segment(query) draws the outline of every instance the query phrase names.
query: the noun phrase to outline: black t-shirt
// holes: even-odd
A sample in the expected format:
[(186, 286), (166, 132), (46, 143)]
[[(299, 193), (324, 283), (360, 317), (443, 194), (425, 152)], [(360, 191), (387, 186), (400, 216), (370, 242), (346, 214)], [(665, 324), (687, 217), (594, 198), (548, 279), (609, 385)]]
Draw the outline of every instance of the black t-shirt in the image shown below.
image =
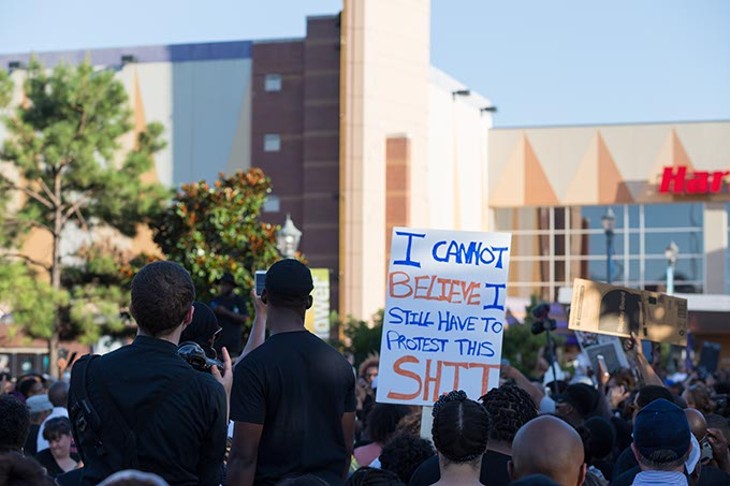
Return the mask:
[[(220, 336), (215, 343), (215, 348), (220, 356), (221, 348), (225, 346), (231, 355), (239, 355), (242, 350), (242, 336), (243, 324), (234, 321), (220, 314), (216, 314), (219, 323), (222, 329)], [(210, 303), (210, 307), (215, 310), (216, 307), (220, 306), (242, 316), (246, 316), (246, 301), (238, 295), (234, 294), (216, 297)]]
[[(511, 456), (489, 450), (483, 455), (482, 460), (480, 476), (480, 482), (486, 486), (508, 486), (511, 482), (506, 464), (511, 460)], [(438, 455), (435, 455), (423, 462), (414, 473), (409, 482), (408, 486), (429, 486), (439, 481), (440, 477), (439, 462)]]
[(313, 334), (303, 331), (274, 334), (262, 345), (246, 356), (235, 368), (233, 389), (231, 399), (231, 420), (264, 425), (259, 445), (255, 480), (255, 484), (275, 484), (282, 478), (294, 475), (314, 474), (331, 484), (340, 484), (349, 459), (345, 445), (341, 420), (344, 413), (355, 411), (355, 379), (350, 365), (341, 354)]
[(48, 475), (54, 478), (64, 473), (63, 469), (59, 466), (52, 454), (50, 449), (45, 449), (37, 454), (36, 454), (35, 458), (46, 470)]

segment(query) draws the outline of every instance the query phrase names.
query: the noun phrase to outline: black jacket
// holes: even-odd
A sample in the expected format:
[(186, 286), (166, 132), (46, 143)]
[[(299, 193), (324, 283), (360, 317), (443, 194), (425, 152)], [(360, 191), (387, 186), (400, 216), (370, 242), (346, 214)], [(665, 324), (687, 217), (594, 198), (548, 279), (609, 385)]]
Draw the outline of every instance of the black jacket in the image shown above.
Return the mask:
[[(135, 431), (137, 469), (161, 475), (171, 485), (219, 485), (221, 478), (221, 470), (227, 435), (227, 405), (224, 389), (211, 375), (193, 370), (177, 353), (177, 347), (168, 341), (139, 335), (132, 344), (91, 361), (86, 372), (86, 392), (100, 418), (104, 447), (100, 448), (74, 429), (74, 434), (85, 466), (83, 484), (96, 484), (115, 471), (110, 465), (105, 449), (117, 453), (128, 445), (125, 426)], [(80, 367), (72, 369), (72, 384), (69, 396), (70, 410), (76, 404), (81, 393), (78, 378), (74, 379)]]

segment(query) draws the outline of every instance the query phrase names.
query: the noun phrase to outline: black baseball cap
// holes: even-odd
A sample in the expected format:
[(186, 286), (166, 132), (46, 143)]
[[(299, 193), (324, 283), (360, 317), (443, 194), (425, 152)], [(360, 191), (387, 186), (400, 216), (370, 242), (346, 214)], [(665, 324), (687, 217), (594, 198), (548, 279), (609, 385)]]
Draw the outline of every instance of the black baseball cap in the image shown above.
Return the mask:
[(554, 401), (557, 403), (567, 403), (573, 407), (581, 416), (585, 417), (595, 411), (598, 406), (600, 399), (600, 393), (593, 387), (584, 383), (570, 384), (564, 392), (555, 396)]
[(298, 260), (292, 259), (285, 259), (277, 262), (268, 269), (265, 280), (265, 290), (274, 294), (291, 297), (302, 297), (310, 295), (313, 289), (313, 282), (311, 272), (309, 268)]

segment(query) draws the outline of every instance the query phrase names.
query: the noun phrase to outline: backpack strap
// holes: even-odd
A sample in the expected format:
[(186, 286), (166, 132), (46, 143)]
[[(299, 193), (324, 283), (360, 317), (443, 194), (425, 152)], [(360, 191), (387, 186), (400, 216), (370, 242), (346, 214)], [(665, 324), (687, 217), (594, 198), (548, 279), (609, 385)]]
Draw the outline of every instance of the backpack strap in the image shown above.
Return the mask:
[(98, 454), (103, 453), (103, 446), (101, 436), (102, 421), (95, 409), (88, 395), (87, 385), (88, 381), (88, 366), (100, 355), (87, 354), (76, 361), (73, 365), (70, 383), (73, 399), (69, 412), (70, 419), (74, 425), (75, 441), (83, 458), (82, 443), (90, 443), (94, 445)]

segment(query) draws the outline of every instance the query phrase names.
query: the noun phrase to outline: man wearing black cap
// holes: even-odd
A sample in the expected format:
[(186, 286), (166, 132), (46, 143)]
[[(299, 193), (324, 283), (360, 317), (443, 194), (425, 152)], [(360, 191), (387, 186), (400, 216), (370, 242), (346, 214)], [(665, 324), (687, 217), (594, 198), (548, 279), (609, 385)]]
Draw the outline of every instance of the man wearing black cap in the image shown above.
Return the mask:
[(243, 325), (246, 319), (246, 304), (245, 300), (233, 292), (237, 285), (234, 277), (231, 273), (225, 272), (219, 281), (220, 289), (220, 294), (210, 302), (210, 306), (216, 314), (222, 330), (214, 346), (217, 353), (220, 354), (223, 347), (227, 349), (232, 356), (237, 356), (241, 353)]
[(637, 486), (652, 484), (675, 485), (688, 485), (685, 473), (685, 464), (691, 451), (690, 428), (684, 412), (674, 404), (664, 399), (658, 399), (643, 408), (637, 415), (634, 421), (632, 450), (641, 468), (641, 472), (635, 477), (633, 484)]
[(349, 465), (354, 430), (355, 394), (355, 378), (351, 367), (342, 355), (304, 328), (305, 311), (312, 305), (312, 277), (308, 268), (297, 260), (288, 259), (277, 262), (268, 270), (261, 299), (268, 309), (267, 322), (271, 336), (266, 342), (246, 355), (236, 366), (231, 404), (231, 418), (235, 423), (233, 442), (228, 467), (226, 484), (239, 486), (277, 484), (282, 478), (312, 474), (333, 485), (342, 484)]

